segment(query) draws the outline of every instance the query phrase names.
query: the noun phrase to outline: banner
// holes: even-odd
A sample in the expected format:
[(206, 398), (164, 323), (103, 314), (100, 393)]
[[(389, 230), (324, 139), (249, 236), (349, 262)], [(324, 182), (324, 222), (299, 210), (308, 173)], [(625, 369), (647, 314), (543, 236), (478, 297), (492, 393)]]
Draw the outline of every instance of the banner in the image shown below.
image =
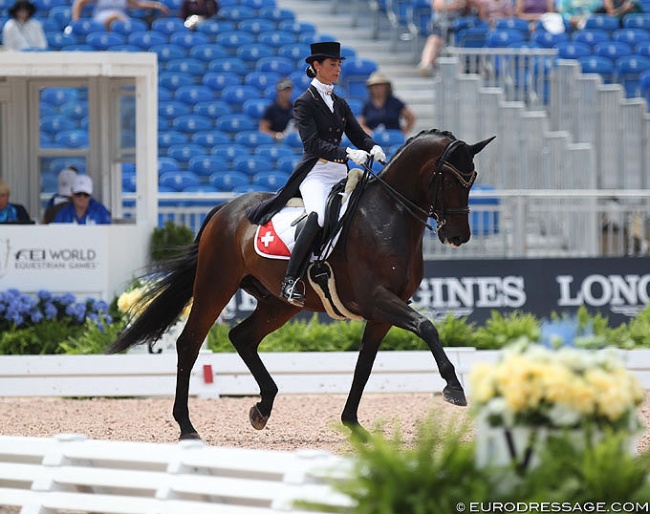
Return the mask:
[[(413, 296), (411, 306), (434, 321), (441, 320), (450, 313), (457, 317), (466, 316), (469, 321), (481, 324), (496, 310), (505, 314), (517, 310), (535, 315), (539, 318), (548, 318), (552, 312), (574, 314), (583, 304), (591, 314), (599, 313), (609, 318), (611, 327), (627, 322), (650, 302), (650, 257), (630, 257), (626, 258), (546, 259), (502, 259), (425, 261), (425, 274), (419, 288)], [(254, 298), (239, 290), (222, 315), (223, 321), (232, 321), (246, 317), (252, 313), (256, 304)], [(310, 318), (313, 313), (303, 312), (299, 317)], [(322, 321), (333, 321), (325, 315), (319, 315)]]

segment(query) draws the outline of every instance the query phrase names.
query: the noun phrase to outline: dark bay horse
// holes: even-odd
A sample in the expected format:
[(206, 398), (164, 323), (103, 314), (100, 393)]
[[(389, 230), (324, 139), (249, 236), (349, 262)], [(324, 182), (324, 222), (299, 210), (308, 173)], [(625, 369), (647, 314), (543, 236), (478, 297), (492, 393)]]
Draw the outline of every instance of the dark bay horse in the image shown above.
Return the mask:
[[(457, 139), (449, 132), (432, 130), (419, 133), (404, 144), (376, 178), (369, 181), (349, 222), (344, 245), (339, 243), (327, 260), (333, 269), (338, 287), (338, 296), (347, 310), (365, 319), (366, 323), (351, 388), (341, 416), (342, 423), (350, 427), (359, 427), (357, 415), (359, 404), (381, 341), (392, 325), (411, 331), (426, 342), (446, 383), (442, 396), (450, 403), (462, 406), (467, 404), (464, 392), (452, 365), (444, 351), (433, 323), (407, 305), (423, 278), (422, 241), (428, 217), (436, 220), (438, 237), (442, 243), (458, 246), (470, 239), (468, 196), (476, 175), (473, 159), (493, 138), (471, 145)], [(188, 403), (189, 378), (202, 342), (219, 314), (240, 287), (257, 298), (257, 307), (250, 316), (230, 330), (229, 338), (260, 387), (260, 401), (250, 409), (249, 418), (254, 428), (262, 430), (268, 421), (278, 389), (259, 356), (258, 347), (263, 338), (283, 325), (301, 310), (278, 297), (287, 262), (260, 257), (253, 248), (256, 227), (246, 218), (246, 210), (268, 197), (268, 193), (248, 193), (214, 208), (207, 216), (193, 244), (179, 257), (164, 263), (158, 280), (140, 302), (147, 306), (108, 349), (107, 353), (116, 353), (140, 343), (153, 344), (177, 318), (190, 299), (194, 301), (185, 328), (177, 340), (178, 368), (173, 414), (180, 427), (180, 439), (200, 437), (190, 421)], [(307, 282), (305, 310), (324, 312), (320, 299)]]

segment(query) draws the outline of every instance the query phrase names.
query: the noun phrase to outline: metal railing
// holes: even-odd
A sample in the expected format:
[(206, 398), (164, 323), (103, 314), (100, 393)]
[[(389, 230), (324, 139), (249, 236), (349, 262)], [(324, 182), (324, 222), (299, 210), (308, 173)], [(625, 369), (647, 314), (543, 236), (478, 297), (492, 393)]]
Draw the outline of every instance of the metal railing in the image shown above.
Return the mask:
[[(427, 233), (424, 240), (424, 255), (426, 259), (473, 258), (522, 258), (624, 256), (645, 255), (650, 254), (650, 196), (645, 191), (615, 190), (519, 190), (473, 191), (470, 196), (472, 239), (458, 249), (441, 244), (436, 235)], [(188, 226), (196, 233), (212, 206), (234, 197), (233, 193), (202, 194), (199, 205), (195, 194), (159, 194), (159, 226), (168, 220)], [(125, 214), (127, 218), (135, 214), (127, 208)]]

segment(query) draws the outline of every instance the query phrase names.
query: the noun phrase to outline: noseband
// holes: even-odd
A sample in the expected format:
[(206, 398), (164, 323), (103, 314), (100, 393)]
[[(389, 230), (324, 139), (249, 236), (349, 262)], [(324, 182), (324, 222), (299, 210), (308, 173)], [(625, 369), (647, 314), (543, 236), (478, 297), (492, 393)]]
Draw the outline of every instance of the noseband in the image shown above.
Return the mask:
[[(478, 174), (475, 169), (470, 173), (464, 173), (447, 161), (452, 152), (463, 143), (461, 140), (454, 140), (447, 145), (435, 164), (435, 169), (432, 175), (428, 189), (434, 188), (432, 204), (428, 212), (428, 216), (436, 221), (437, 229), (443, 226), (447, 221), (445, 216), (450, 215), (469, 214), (470, 210), (469, 206), (461, 207), (446, 207), (444, 201), (445, 197), (444, 192), (444, 173), (449, 173), (457, 180), (464, 189), (470, 189), (475, 181)], [(440, 203), (436, 205), (438, 198)]]

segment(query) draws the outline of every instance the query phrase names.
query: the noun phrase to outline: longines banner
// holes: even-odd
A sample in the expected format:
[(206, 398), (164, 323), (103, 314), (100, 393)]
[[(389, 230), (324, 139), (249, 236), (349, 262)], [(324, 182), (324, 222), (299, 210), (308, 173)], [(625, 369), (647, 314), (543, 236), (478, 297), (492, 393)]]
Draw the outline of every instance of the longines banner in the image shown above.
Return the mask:
[[(552, 311), (571, 314), (584, 304), (592, 314), (598, 312), (608, 317), (613, 326), (627, 321), (650, 302), (650, 257), (634, 258), (552, 259), (479, 260), (431, 261), (426, 263), (425, 276), (413, 298), (412, 306), (434, 320), (439, 320), (451, 313), (458, 317), (465, 316), (471, 321), (479, 323), (489, 318), (492, 309), (504, 313), (518, 310), (534, 314), (540, 318), (548, 317)], [(255, 299), (239, 291), (222, 315), (225, 320), (240, 319), (249, 315), (255, 307)]]

